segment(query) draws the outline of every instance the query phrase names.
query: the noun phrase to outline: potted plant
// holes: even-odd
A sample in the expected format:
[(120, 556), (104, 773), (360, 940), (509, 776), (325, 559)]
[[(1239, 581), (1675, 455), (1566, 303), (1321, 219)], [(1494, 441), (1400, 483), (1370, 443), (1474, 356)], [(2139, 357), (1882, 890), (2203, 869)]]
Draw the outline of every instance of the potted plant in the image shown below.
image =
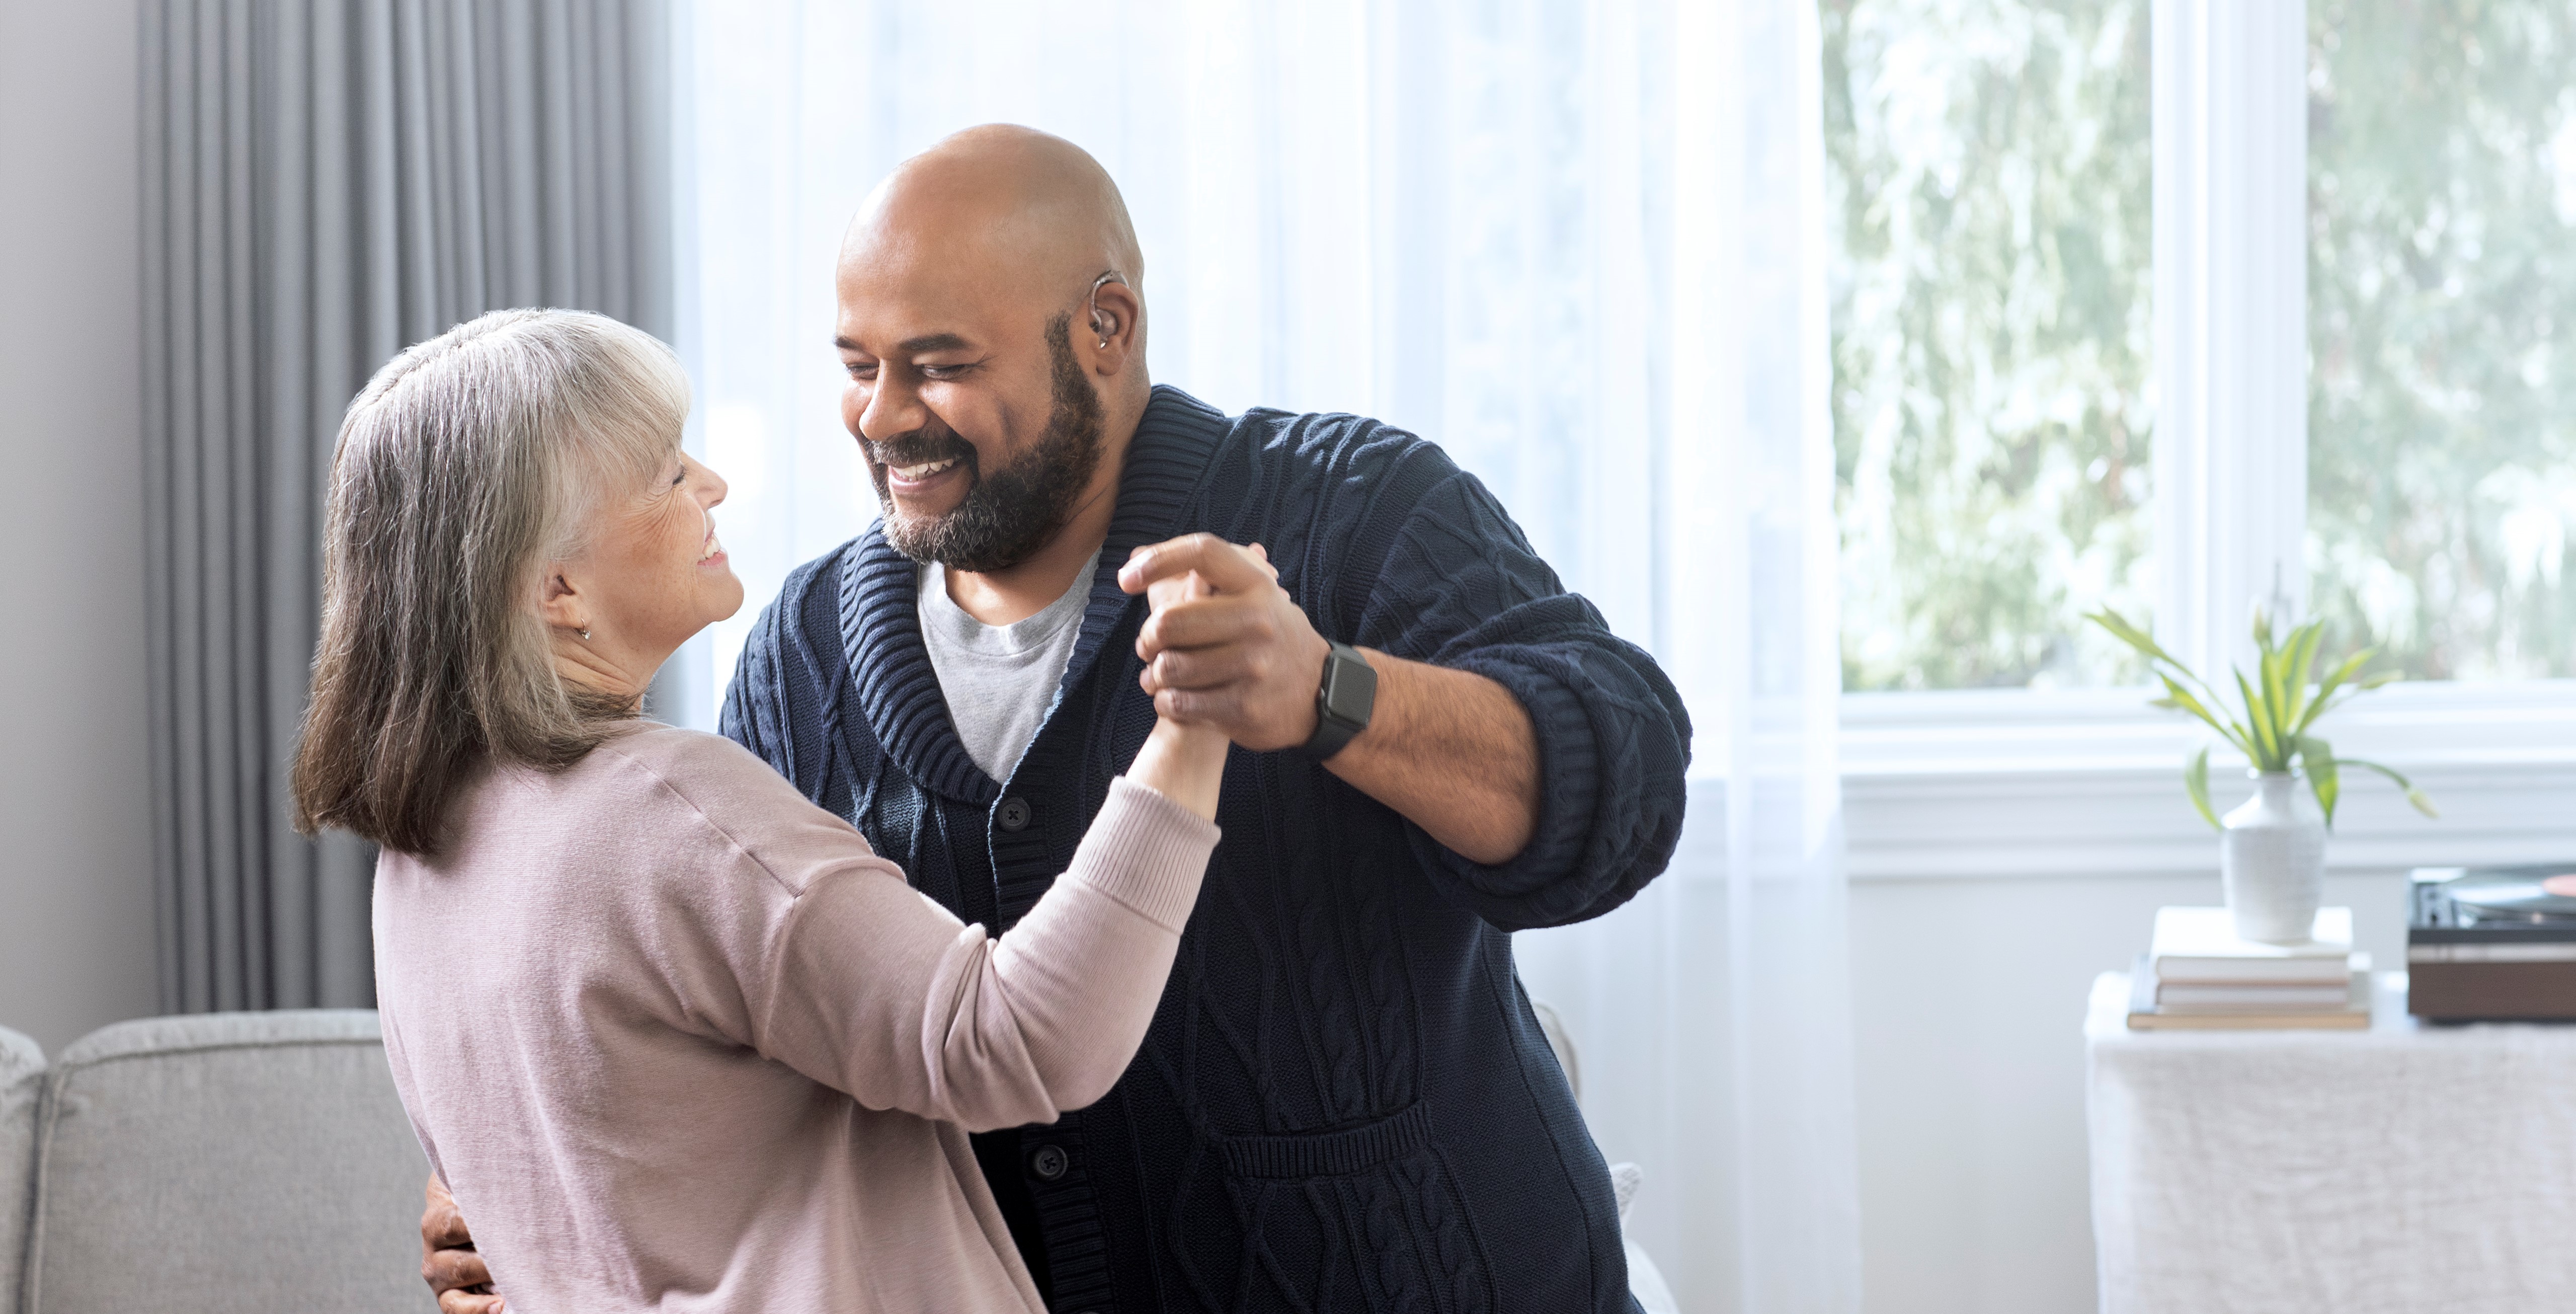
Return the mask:
[[(2333, 822), (2344, 767), (2378, 772), (2397, 785), (2414, 807), (2428, 817), (2437, 815), (2431, 801), (2400, 772), (2376, 762), (2337, 756), (2328, 742), (2311, 731), (2325, 713), (2396, 678), (2396, 672), (2359, 673), (2376, 649), (2364, 648), (2311, 684), (2324, 622), (2311, 620), (2277, 641), (2271, 619), (2257, 608), (2252, 628), (2260, 659), (2255, 678), (2233, 669), (2236, 705), (2157, 644), (2146, 632), (2107, 609), (2088, 617), (2145, 657), (2166, 692), (2154, 705), (2190, 712), (2246, 757), (2257, 792), (2222, 819), (2209, 801), (2209, 745), (2203, 744), (2185, 766), (2185, 788), (2199, 814), (2222, 833), (2221, 864), (2226, 903), (2241, 938), (2273, 942), (2307, 940), (2321, 899), (2324, 839)], [(2295, 786), (2304, 773), (2316, 811), (2307, 810)]]

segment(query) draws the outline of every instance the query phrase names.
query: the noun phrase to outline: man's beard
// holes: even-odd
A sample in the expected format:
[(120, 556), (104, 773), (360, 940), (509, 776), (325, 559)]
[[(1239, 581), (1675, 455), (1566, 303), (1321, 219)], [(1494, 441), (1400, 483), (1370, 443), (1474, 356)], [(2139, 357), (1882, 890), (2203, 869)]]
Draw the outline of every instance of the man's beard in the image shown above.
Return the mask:
[[(1070, 345), (1069, 316), (1060, 316), (1047, 326), (1051, 361), (1051, 410), (1047, 426), (1035, 444), (1008, 465), (988, 474), (981, 471), (975, 448), (950, 431), (925, 429), (881, 444), (864, 441), (889, 543), (908, 558), (970, 573), (995, 572), (1023, 563), (1048, 544), (1069, 521), (1094, 476), (1102, 453), (1105, 427), (1103, 409)], [(925, 517), (902, 513), (890, 492), (886, 466), (929, 463), (952, 458), (958, 459), (972, 481), (963, 501), (943, 516)]]

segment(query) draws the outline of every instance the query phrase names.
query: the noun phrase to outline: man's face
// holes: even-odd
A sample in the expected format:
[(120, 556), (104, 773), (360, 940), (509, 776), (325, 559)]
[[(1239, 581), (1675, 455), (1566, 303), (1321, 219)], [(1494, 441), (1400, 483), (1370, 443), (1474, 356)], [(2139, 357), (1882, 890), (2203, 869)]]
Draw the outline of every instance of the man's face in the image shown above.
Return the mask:
[(884, 511), (887, 540), (908, 556), (969, 572), (1001, 571), (1026, 560), (1062, 531), (1098, 469), (1105, 427), (1102, 403), (1070, 344), (1070, 315), (1047, 309), (1062, 296), (1031, 299), (1023, 289), (994, 289), (969, 278), (924, 274), (911, 259), (860, 256), (845, 260), (839, 278), (837, 344), (849, 380), (842, 399), (843, 422), (859, 442)]

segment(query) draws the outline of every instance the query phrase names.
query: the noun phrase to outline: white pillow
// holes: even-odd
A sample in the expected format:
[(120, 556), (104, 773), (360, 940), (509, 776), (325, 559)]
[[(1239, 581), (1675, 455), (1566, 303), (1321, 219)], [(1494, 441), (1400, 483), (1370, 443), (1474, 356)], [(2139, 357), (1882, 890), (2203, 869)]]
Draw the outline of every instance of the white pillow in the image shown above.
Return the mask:
[(1610, 1172), (1617, 1200), (1632, 1295), (1647, 1314), (1678, 1314), (1676, 1303), (1660, 1271), (1642, 1248), (1632, 1240), (1625, 1239), (1624, 1232), (1630, 1207), (1642, 1183), (1643, 1170), (1633, 1163), (1611, 1165)]
[[(1632, 1294), (1647, 1314), (1678, 1314), (1676, 1303), (1662, 1274), (1643, 1249), (1624, 1235), (1629, 1210), (1642, 1184), (1643, 1170), (1632, 1162), (1610, 1166)], [(1531, 1006), (1578, 1102), (1581, 1097), (1580, 1071), (1574, 1044), (1558, 1013), (1545, 1002), (1532, 999)]]

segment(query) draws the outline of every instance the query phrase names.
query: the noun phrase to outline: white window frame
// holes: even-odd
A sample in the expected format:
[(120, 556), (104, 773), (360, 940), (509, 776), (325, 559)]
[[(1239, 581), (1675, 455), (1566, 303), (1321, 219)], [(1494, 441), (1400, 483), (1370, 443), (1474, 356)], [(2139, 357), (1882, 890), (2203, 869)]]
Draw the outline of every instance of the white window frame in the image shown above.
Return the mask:
[[(2153, 453), (2158, 638), (2201, 671), (2251, 662), (2250, 605), (2268, 597), (2278, 612), (2304, 614), (2308, 356), (2306, 333), (2307, 19), (2305, 0), (2155, 0), (2151, 15), (2156, 416)], [(1842, 758), (1854, 879), (2084, 876), (2206, 872), (2216, 863), (2210, 833), (2182, 796), (2178, 768), (2203, 735), (2195, 723), (2147, 707), (2139, 690), (2058, 693), (2003, 690), (1844, 695)], [(2356, 873), (2464, 863), (2576, 860), (2576, 680), (2409, 684), (2377, 692), (2325, 724), (2340, 752), (2384, 761), (2412, 775), (2444, 809), (2443, 821), (2421, 820), (2378, 777), (2348, 777), (2329, 869)]]

